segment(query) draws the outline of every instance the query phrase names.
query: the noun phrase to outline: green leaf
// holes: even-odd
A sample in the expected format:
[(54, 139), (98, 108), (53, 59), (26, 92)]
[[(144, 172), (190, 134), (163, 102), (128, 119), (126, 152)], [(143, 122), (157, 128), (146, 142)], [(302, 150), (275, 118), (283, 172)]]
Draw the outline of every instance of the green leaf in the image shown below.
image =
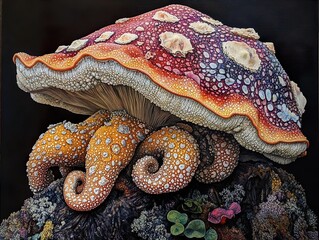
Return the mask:
[(187, 238), (203, 238), (205, 235), (206, 230), (205, 229), (205, 223), (201, 220), (198, 219), (190, 221), (185, 229), (184, 233)]
[(201, 202), (196, 200), (191, 199), (187, 199), (182, 205), (182, 209), (185, 211), (196, 214), (198, 213), (202, 213), (202, 211), (203, 211), (201, 206), (202, 206)]
[(187, 202), (186, 200), (184, 204), (188, 207), (192, 207), (193, 204), (192, 201), (187, 200)]
[(208, 229), (205, 235), (204, 239), (207, 240), (217, 240), (218, 238), (217, 232), (213, 229), (211, 228), (209, 229)]
[(179, 235), (183, 233), (185, 228), (184, 227), (181, 223), (177, 223), (173, 225), (170, 227), (170, 233), (175, 236)]
[(181, 213), (175, 210), (170, 210), (167, 215), (168, 222), (169, 221), (174, 223), (178, 221), (176, 220), (178, 220)]
[(175, 223), (177, 223), (186, 224), (188, 219), (188, 218), (187, 214), (183, 213), (181, 213), (175, 210), (172, 210), (168, 212), (167, 217), (168, 221)]
[(182, 213), (179, 218), (180, 223), (184, 225), (187, 223), (188, 219), (188, 215), (186, 213)]

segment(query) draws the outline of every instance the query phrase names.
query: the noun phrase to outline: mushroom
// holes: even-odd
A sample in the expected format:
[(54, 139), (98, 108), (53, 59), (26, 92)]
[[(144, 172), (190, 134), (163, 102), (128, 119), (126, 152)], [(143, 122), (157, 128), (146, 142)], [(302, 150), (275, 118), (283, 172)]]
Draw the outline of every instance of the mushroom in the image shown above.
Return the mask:
[[(164, 126), (173, 125), (181, 119), (210, 129), (232, 134), (238, 143), (246, 148), (263, 154), (274, 161), (284, 164), (292, 162), (306, 151), (308, 141), (301, 131), (301, 111), (299, 111), (289, 78), (272, 51), (263, 43), (258, 40), (258, 34), (252, 29), (241, 30), (224, 25), (206, 15), (188, 7), (180, 5), (171, 5), (152, 11), (103, 28), (66, 46), (59, 47), (55, 53), (37, 57), (19, 53), (13, 57), (17, 67), (17, 82), (20, 88), (29, 93), (35, 101), (63, 108), (79, 114), (92, 114), (100, 109), (111, 111), (124, 109), (133, 118), (134, 126), (143, 122), (145, 126), (142, 131), (149, 129), (158, 129)], [(73, 179), (67, 178), (65, 188), (66, 195), (79, 199), (77, 194), (82, 196), (81, 200), (83, 204), (89, 200), (76, 191), (77, 180), (89, 182), (82, 173), (73, 175)], [(157, 174), (149, 171), (154, 170), (153, 157), (148, 157), (137, 162), (142, 174)], [(86, 158), (86, 163), (95, 154), (93, 149), (98, 149), (93, 139), (101, 139), (104, 133), (98, 129), (90, 143)], [(194, 150), (194, 159), (198, 150), (191, 139), (190, 148)], [(188, 136), (188, 132), (178, 128), (171, 129)], [(86, 177), (90, 177), (90, 169), (86, 167)], [(87, 204), (86, 211), (96, 206)], [(132, 154), (126, 153), (125, 157), (130, 158)], [(144, 168), (151, 162), (151, 168)], [(74, 207), (71, 202), (70, 207), (78, 209), (85, 209)], [(115, 131), (110, 127), (107, 131)], [(147, 184), (145, 190), (151, 188)]]

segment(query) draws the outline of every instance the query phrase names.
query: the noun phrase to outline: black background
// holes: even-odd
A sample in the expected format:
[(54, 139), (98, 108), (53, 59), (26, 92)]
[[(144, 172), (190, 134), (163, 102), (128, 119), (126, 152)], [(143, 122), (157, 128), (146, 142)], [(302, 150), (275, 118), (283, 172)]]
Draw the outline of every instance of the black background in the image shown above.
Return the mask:
[(109, 1), (103, 0), (95, 1), (79, 0), (75, 1), (57, 0), (3, 0), (2, 39), (1, 138), (1, 219), (8, 217), (9, 213), (19, 210), (24, 200), (31, 195), (28, 185), (25, 165), (32, 146), (49, 124), (59, 122), (66, 119), (75, 122), (82, 120), (85, 116), (78, 116), (67, 111), (36, 103), (25, 93), (16, 86), (15, 67), (12, 61), (12, 57), (15, 52), (24, 51), (32, 55), (41, 55), (52, 52), (60, 45), (67, 44), (100, 28), (113, 23), (119, 18), (134, 16), (159, 7), (174, 3), (178, 3), (190, 6), (215, 18), (230, 26), (241, 27), (252, 27), (261, 35), (261, 41), (275, 43), (276, 55), (292, 80), (298, 83), (308, 101), (303, 120), (303, 131), (311, 143), (307, 156), (291, 164), (281, 167), (293, 174), (306, 190), (309, 205), (318, 215), (318, 160), (318, 86), (317, 29), (318, 5), (317, 1), (303, 0), (293, 0), (281, 1), (277, 0), (255, 1), (218, 0), (194, 1), (133, 1), (125, 0)]

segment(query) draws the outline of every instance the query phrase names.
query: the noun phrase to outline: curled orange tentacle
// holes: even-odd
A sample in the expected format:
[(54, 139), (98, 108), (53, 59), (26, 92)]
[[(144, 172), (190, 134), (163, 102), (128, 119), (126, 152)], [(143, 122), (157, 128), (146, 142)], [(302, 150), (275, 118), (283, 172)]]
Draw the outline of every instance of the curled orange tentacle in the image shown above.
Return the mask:
[(69, 170), (69, 167), (77, 166), (84, 164), (86, 150), (89, 140), (97, 129), (104, 124), (104, 121), (109, 117), (109, 113), (107, 111), (101, 110), (79, 124), (73, 124), (69, 122), (63, 122), (55, 125), (49, 126), (49, 129), (43, 134), (40, 137), (33, 147), (27, 163), (27, 170), (30, 188), (34, 192), (40, 191), (47, 187), (54, 178), (50, 168), (54, 166), (59, 166), (62, 174), (66, 174)]
[[(198, 146), (194, 138), (187, 132), (176, 127), (166, 127), (154, 132), (143, 141), (138, 151), (138, 156), (147, 155), (139, 159), (133, 167), (132, 176), (133, 180), (138, 187), (144, 191), (151, 194), (157, 194), (177, 191), (187, 186), (191, 180), (196, 170), (199, 163), (199, 153)], [(163, 165), (158, 169), (159, 165), (154, 156), (161, 157), (163, 158)]]
[[(63, 192), (66, 203), (71, 208), (78, 211), (88, 211), (93, 209), (100, 205), (107, 197), (112, 189), (115, 182), (120, 172), (130, 161), (134, 154), (137, 144), (145, 138), (144, 136), (148, 133), (148, 130), (143, 123), (138, 120), (123, 113), (121, 114), (114, 114), (110, 122), (98, 129), (92, 137), (88, 146), (87, 153), (85, 161), (86, 173), (79, 171), (73, 171), (65, 179)], [(79, 193), (78, 193), (79, 189), (83, 190)], [(78, 185), (82, 186), (80, 189)]]

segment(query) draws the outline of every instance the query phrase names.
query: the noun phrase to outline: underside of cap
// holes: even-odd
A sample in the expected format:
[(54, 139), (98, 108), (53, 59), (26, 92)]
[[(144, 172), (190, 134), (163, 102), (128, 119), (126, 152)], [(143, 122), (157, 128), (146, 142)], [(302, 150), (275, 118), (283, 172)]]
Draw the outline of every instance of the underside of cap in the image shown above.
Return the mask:
[[(65, 71), (57, 71), (50, 68), (43, 63), (39, 62), (34, 63), (31, 69), (22, 63), (20, 57), (16, 57), (17, 73), (17, 79), (19, 87), (25, 91), (29, 92), (34, 100), (41, 103), (63, 108), (75, 113), (84, 114), (91, 114), (102, 108), (110, 110), (112, 105), (107, 102), (106, 98), (112, 99), (112, 96), (107, 96), (108, 91), (106, 89), (112, 86), (124, 86), (135, 91), (164, 111), (169, 112), (181, 119), (213, 129), (232, 133), (238, 142), (243, 146), (248, 149), (262, 153), (271, 159), (283, 165), (295, 160), (298, 155), (305, 151), (307, 147), (307, 143), (305, 139), (296, 138), (291, 142), (285, 142), (285, 139), (273, 138), (276, 142), (269, 143), (260, 137), (260, 135), (265, 136), (261, 128), (257, 130), (256, 126), (253, 123), (251, 117), (244, 114), (232, 114), (229, 116), (222, 116), (212, 111), (213, 106), (204, 106), (193, 96), (184, 96), (179, 92), (172, 92), (173, 88), (167, 89), (159, 84), (147, 74), (124, 65), (114, 60), (100, 60), (87, 56), (82, 58), (71, 70)], [(161, 83), (165, 83), (165, 77), (161, 76)], [(242, 108), (245, 109), (245, 103), (241, 102)], [(276, 130), (271, 135), (276, 136)], [(219, 108), (223, 114), (223, 108)], [(168, 117), (166, 119), (177, 119)], [(167, 123), (174, 122), (168, 120)], [(188, 93), (194, 93), (194, 90)]]

